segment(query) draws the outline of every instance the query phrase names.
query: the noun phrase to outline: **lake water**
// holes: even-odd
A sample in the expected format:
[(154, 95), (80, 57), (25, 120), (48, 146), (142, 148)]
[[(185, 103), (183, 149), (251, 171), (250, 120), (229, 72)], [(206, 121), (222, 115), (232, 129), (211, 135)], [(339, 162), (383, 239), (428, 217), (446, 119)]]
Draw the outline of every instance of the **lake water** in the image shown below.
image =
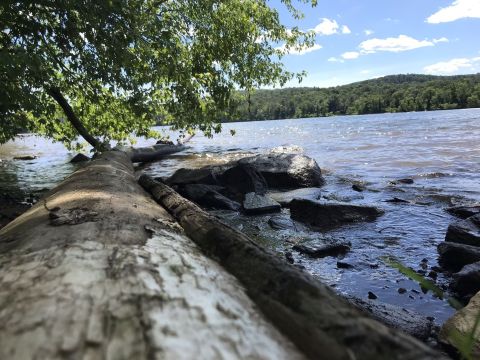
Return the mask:
[[(378, 300), (402, 306), (428, 316), (434, 316), (438, 325), (454, 312), (445, 301), (423, 293), (418, 285), (385, 264), (381, 258), (386, 255), (393, 255), (404, 264), (418, 270), (423, 259), (428, 260), (428, 270), (437, 264), (436, 244), (443, 241), (448, 224), (455, 219), (443, 210), (450, 205), (480, 202), (480, 109), (463, 110), (304, 119), (238, 123), (224, 125), (225, 132), (208, 139), (200, 135), (193, 138), (187, 151), (170, 156), (165, 160), (142, 167), (143, 171), (155, 176), (167, 176), (180, 167), (197, 167), (214, 163), (221, 163), (250, 154), (261, 153), (280, 145), (297, 145), (302, 147), (307, 155), (314, 158), (321, 167), (327, 182), (321, 194), (326, 201), (344, 201), (356, 204), (372, 204), (385, 210), (385, 215), (373, 223), (351, 225), (329, 232), (328, 236), (350, 240), (353, 249), (344, 260), (355, 265), (354, 269), (337, 269), (337, 258), (311, 259), (294, 252), (295, 261), (341, 293), (365, 298), (370, 290), (378, 296)], [(67, 161), (74, 156), (59, 144), (53, 144), (36, 136), (26, 136), (0, 147), (0, 191), (13, 194), (36, 193), (52, 187), (76, 168)], [(252, 237), (281, 254), (291, 250), (292, 240), (301, 235), (285, 232), (275, 232), (268, 227), (265, 215), (248, 219), (223, 213), (220, 215), (233, 225), (239, 227)], [(368, 190), (360, 194), (352, 190), (351, 184), (358, 181), (366, 183)], [(35, 154), (39, 158), (31, 161), (13, 161), (13, 155)], [(410, 177), (414, 184), (392, 185), (391, 180)], [(407, 205), (384, 202), (395, 197), (410, 201)], [(448, 278), (440, 273), (438, 285), (446, 285)], [(398, 294), (398, 288), (406, 288), (406, 294)], [(229, 135), (230, 129), (236, 129), (236, 136)], [(149, 143), (140, 138), (138, 146)]]

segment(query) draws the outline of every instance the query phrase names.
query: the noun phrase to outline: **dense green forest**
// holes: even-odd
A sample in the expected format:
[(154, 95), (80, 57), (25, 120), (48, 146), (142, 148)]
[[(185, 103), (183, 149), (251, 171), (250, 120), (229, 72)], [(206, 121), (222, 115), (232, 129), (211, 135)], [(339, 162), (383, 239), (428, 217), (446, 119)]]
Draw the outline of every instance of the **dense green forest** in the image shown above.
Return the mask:
[(369, 114), (389, 112), (400, 112), (480, 107), (480, 74), (455, 76), (438, 76), (409, 74), (407, 75), (395, 75), (329, 88), (291, 88), (271, 90), (258, 90), (250, 95), (250, 102), (246, 98), (245, 93), (241, 94), (244, 100), (239, 100), (235, 106), (236, 115), (229, 120), (256, 120), (298, 118), (327, 116), (332, 115)]

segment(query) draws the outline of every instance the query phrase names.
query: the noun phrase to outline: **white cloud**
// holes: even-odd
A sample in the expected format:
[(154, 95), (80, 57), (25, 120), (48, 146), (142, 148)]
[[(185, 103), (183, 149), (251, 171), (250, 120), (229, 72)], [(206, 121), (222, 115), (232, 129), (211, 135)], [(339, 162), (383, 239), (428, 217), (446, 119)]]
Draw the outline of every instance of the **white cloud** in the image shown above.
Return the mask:
[(438, 75), (447, 74), (453, 74), (458, 72), (462, 70), (473, 71), (477, 71), (480, 67), (480, 57), (476, 57), (474, 58), (457, 58), (449, 60), (450, 61), (440, 62), (424, 67), (425, 73), (430, 74)]
[(350, 34), (351, 32), (351, 31), (347, 25), (343, 25), (342, 28), (342, 34)]
[(449, 42), (449, 39), (445, 37), (441, 37), (441, 38), (431, 40), (434, 42), (432, 43), (435, 43)]
[(360, 53), (355, 51), (349, 51), (351, 52), (346, 52), (341, 55), (342, 58), (348, 60), (355, 59), (359, 57), (360, 55)]
[(364, 32), (365, 35), (368, 36), (372, 35), (374, 32), (374, 31), (369, 29), (365, 29)]
[(426, 22), (433, 24), (449, 22), (455, 21), (464, 18), (480, 18), (480, 0), (455, 0), (451, 5), (440, 9), (440, 10), (430, 16), (426, 20)]
[(332, 35), (341, 33), (344, 34), (349, 34), (352, 32), (351, 31), (347, 25), (343, 25), (340, 27), (336, 20), (334, 20), (326, 18), (322, 18), (320, 23), (313, 29), (312, 29), (316, 34), (321, 35)]
[(333, 57), (331, 57), (326, 61), (331, 62), (337, 62), (344, 63), (344, 60), (343, 60), (339, 58)]
[(404, 35), (400, 35), (394, 39), (393, 37), (389, 38), (381, 39), (375, 38), (364, 41), (359, 45), (359, 47), (362, 53), (374, 53), (379, 51), (396, 52), (400, 52), (414, 49), (429, 46), (434, 46), (433, 42), (426, 40), (418, 40), (408, 36)]
[(279, 51), (285, 52), (290, 55), (303, 55), (320, 49), (323, 47), (319, 44), (314, 44), (313, 46), (309, 47), (305, 46), (301, 47), (293, 47), (287, 50), (285, 44), (281, 46), (276, 48), (276, 50), (281, 50)]

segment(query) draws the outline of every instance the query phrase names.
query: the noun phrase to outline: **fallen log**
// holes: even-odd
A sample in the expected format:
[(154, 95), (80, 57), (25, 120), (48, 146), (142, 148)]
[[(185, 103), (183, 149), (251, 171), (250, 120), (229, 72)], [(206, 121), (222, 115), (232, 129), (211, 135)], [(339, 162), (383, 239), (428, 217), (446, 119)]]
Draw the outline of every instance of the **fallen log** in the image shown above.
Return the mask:
[(163, 206), (176, 218), (187, 234), (205, 253), (214, 258), (243, 284), (249, 295), (270, 321), (286, 335), (311, 359), (440, 359), (442, 356), (415, 339), (397, 330), (388, 328), (356, 310), (345, 300), (334, 294), (332, 290), (309, 275), (292, 266), (268, 251), (259, 246), (242, 233), (224, 224), (216, 218), (182, 197), (168, 186), (143, 175), (138, 182)]
[(164, 157), (164, 156), (172, 154), (183, 151), (188, 147), (182, 144), (175, 145), (165, 144), (159, 144), (148, 147), (136, 148), (132, 148), (126, 151), (130, 155), (130, 159), (133, 163), (144, 162), (151, 162), (156, 161)]
[(238, 281), (215, 262), (204, 256), (168, 213), (151, 199), (149, 195), (137, 184), (129, 157), (124, 152), (105, 153), (72, 175), (49, 193), (45, 198), (0, 231), (0, 359), (209, 359), (213, 358), (300, 359), (304, 357), (293, 344), (268, 322), (246, 294)]

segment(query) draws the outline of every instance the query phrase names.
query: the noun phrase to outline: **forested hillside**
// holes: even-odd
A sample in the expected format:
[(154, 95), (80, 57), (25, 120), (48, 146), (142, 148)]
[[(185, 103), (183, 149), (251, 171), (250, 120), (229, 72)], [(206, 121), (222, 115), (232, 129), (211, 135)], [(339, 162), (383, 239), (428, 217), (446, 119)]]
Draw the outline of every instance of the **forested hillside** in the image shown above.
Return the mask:
[[(334, 115), (355, 114), (368, 114), (388, 112), (400, 112), (480, 107), (480, 74), (456, 76), (410, 75), (395, 75), (329, 88), (291, 88), (272, 90), (260, 90), (250, 95), (250, 102), (246, 99), (238, 101), (236, 108), (237, 114), (229, 120), (258, 120), (315, 117)], [(246, 94), (241, 94), (243, 98), (247, 98)]]

